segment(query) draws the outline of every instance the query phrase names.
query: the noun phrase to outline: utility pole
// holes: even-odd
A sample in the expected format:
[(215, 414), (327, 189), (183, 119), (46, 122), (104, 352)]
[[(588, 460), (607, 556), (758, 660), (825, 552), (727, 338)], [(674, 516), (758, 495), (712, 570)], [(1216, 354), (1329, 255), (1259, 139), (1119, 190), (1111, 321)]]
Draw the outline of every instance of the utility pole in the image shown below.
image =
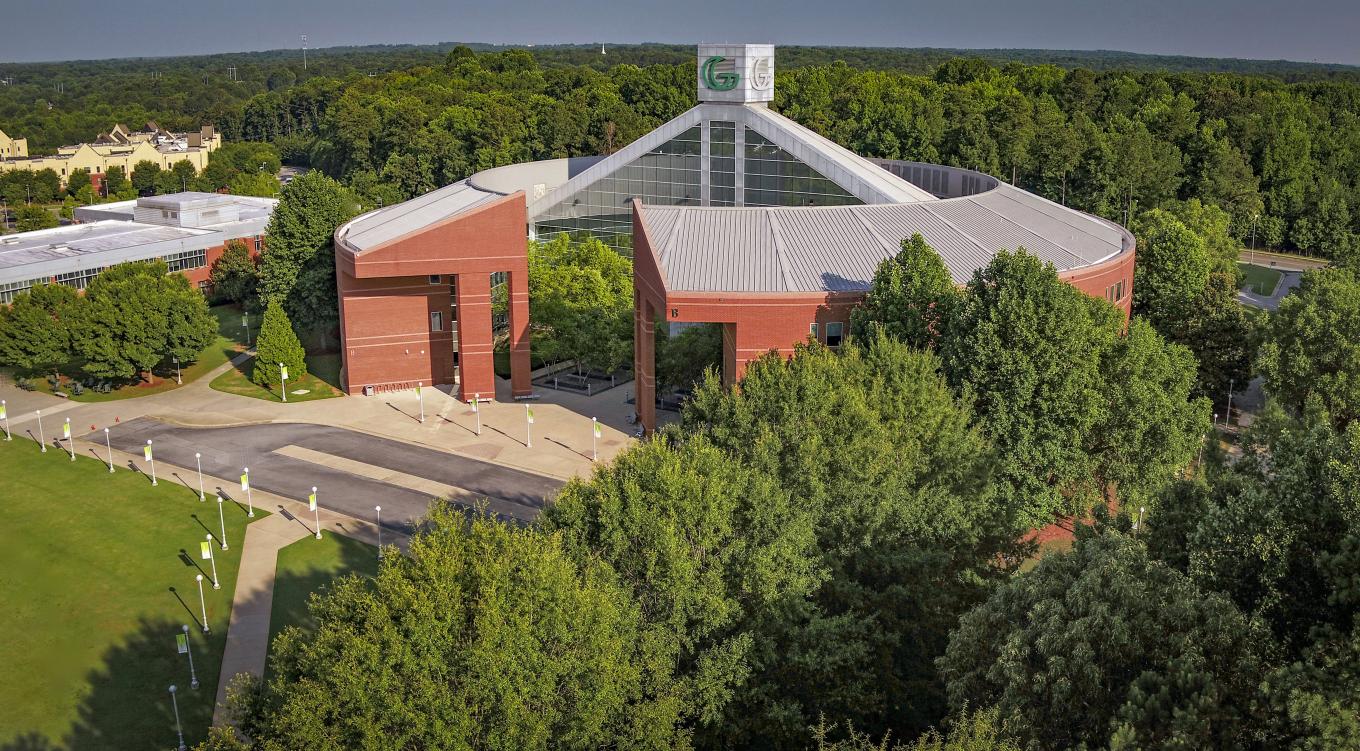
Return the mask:
[(308, 38), (306, 34), (301, 34), (301, 42), (303, 55), (304, 67), (304, 71), (307, 70), (307, 52)]

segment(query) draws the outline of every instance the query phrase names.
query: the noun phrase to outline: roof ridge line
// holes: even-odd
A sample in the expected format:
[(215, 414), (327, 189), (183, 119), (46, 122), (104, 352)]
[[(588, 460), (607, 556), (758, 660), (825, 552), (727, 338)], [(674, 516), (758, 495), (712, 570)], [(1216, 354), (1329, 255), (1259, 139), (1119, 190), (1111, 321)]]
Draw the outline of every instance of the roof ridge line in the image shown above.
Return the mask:
[(946, 225), (974, 244), (978, 249), (987, 254), (994, 255), (1001, 249), (990, 250), (985, 245), (972, 235), (964, 231), (944, 216), (934, 211), (923, 202), (922, 205), (927, 212), (938, 219)]
[(975, 200), (970, 196), (970, 202), (988, 212), (1017, 227), (1019, 227), (1026, 233), (1041, 241), (1058, 248), (1063, 252), (1082, 263), (1088, 263), (1086, 259), (1069, 249), (1064, 245), (1042, 236), (1029, 227), (1013, 220), (990, 207)]
[(889, 258), (893, 258), (900, 249), (900, 245), (896, 250), (863, 216), (864, 211), (852, 211), (850, 212), (869, 233), (876, 238), (882, 245)]
[(785, 254), (784, 242), (782, 235), (782, 229), (778, 222), (772, 209), (766, 207), (762, 207), (767, 219), (767, 222), (771, 232), (772, 242), (775, 249), (775, 256), (784, 285), (784, 292), (793, 289), (791, 274)]

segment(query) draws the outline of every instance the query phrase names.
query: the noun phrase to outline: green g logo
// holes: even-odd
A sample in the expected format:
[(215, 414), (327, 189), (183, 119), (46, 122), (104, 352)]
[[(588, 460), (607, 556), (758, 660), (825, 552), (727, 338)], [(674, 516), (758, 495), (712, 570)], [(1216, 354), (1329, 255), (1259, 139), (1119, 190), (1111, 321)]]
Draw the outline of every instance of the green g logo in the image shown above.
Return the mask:
[(708, 58), (700, 67), (701, 78), (707, 88), (717, 91), (728, 91), (733, 89), (738, 85), (740, 78), (737, 72), (716, 71), (715, 67), (727, 58), (720, 56), (714, 56)]

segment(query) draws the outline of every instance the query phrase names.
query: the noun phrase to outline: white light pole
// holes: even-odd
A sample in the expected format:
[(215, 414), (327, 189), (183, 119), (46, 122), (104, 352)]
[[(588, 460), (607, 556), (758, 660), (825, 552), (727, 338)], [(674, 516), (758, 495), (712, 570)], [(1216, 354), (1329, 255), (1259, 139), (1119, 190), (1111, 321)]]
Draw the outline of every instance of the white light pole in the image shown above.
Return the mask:
[(597, 419), (598, 418), (592, 417), (592, 462), (598, 462), (598, 456), (597, 443), (601, 433), (601, 429)]
[(534, 422), (534, 418), (532, 410), (530, 406), (526, 403), (526, 448), (532, 448), (532, 438), (531, 433)]
[(312, 486), (309, 498), (309, 504), (310, 508), (314, 513), (315, 525), (315, 539), (319, 540), (322, 538), (319, 520), (319, 513), (317, 501), (317, 486)]
[(378, 550), (377, 555), (380, 560), (382, 555), (381, 516), (381, 505), (375, 506), (376, 522), (378, 545)]
[(201, 465), (201, 452), (195, 452), (196, 465), (198, 477), (198, 481), (200, 492), (200, 502), (205, 501), (205, 497)]
[(182, 385), (182, 372), (180, 367), (180, 363), (177, 356), (172, 356), (172, 359), (176, 367), (177, 375), (177, 385)]
[(1138, 517), (1133, 526), (1133, 531), (1136, 532), (1140, 529), (1143, 519), (1145, 511), (1145, 507), (1140, 505)]
[(422, 425), (425, 421), (425, 415), (423, 403), (423, 397), (422, 382), (418, 382), (416, 388), (418, 399), (420, 416), (419, 420)]
[(1254, 265), (1254, 255), (1256, 239), (1256, 229), (1260, 214), (1255, 212), (1252, 216), (1251, 252), (1251, 264)]
[(248, 313), (243, 313), (243, 328), (245, 328), (246, 334), (246, 346), (248, 350), (250, 346), (250, 331), (249, 326)]
[(1230, 386), (1228, 391), (1227, 408), (1225, 416), (1225, 428), (1231, 421), (1231, 407), (1233, 392), (1233, 388), (1235, 385), (1235, 380), (1230, 378)]
[(1217, 427), (1217, 421), (1219, 416), (1217, 412), (1213, 413), (1213, 425), (1216, 430)]
[(144, 458), (149, 462), (151, 477), (153, 487), (157, 485), (157, 481), (155, 472), (154, 457), (152, 446), (152, 440), (148, 439), (144, 448)]
[(209, 533), (205, 535), (205, 543), (202, 547), (202, 555), (210, 560), (211, 568), (211, 576), (214, 589), (220, 589), (220, 582), (216, 571), (215, 562), (215, 556), (212, 551), (212, 546), (213, 536)]
[(254, 518), (253, 505), (253, 494), (249, 477), (249, 471), (248, 467), (244, 467), (241, 482), (242, 489), (246, 492), (248, 503), (248, 518)]
[(200, 598), (200, 604), (202, 615), (202, 630), (205, 634), (210, 632), (203, 588), (203, 574), (196, 574), (196, 580), (198, 587), (198, 591)]
[(481, 427), (479, 407), (479, 393), (475, 393), (472, 405), (473, 410), (476, 421), (476, 435), (481, 436)]
[(169, 687), (169, 692), (171, 697), (174, 710), (178, 739), (177, 751), (187, 751), (187, 747), (184, 742), (181, 724), (177, 706), (176, 691), (176, 686), (172, 684)]
[(223, 508), (223, 497), (219, 492), (216, 496), (219, 512), (219, 520), (221, 532), (221, 550), (229, 550), (225, 527)]
[(106, 446), (108, 453), (108, 458), (109, 472), (114, 473), (114, 463), (111, 445), (110, 432), (109, 428), (103, 428), (106, 439)]
[(35, 410), (35, 416), (36, 414), (40, 435), (41, 453), (47, 453), (47, 448), (45, 444), (45, 436), (41, 419), (41, 410)]
[(3, 418), (6, 436), (5, 441), (11, 441), (12, 439), (7, 410), (7, 400), (0, 400), (0, 418)]
[(63, 435), (67, 442), (70, 455), (70, 461), (75, 462), (74, 441), (71, 429), (70, 419), (68, 416), (63, 425)]
[(182, 625), (184, 653), (187, 655), (191, 677), (191, 688), (195, 690), (199, 688), (199, 682), (197, 678), (192, 656), (192, 652), (191, 645), (189, 640), (190, 628), (187, 624)]
[(287, 399), (287, 389), (286, 385), (287, 377), (287, 372), (286, 368), (282, 362), (278, 363), (281, 376), (281, 393), (282, 401), (286, 403)]

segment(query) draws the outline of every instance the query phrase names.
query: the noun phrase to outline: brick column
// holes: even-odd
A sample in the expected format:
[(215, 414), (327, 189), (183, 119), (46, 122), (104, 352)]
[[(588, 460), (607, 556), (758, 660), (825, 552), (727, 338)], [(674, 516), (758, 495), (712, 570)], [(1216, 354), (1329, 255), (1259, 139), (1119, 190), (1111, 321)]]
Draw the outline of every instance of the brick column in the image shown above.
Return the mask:
[(647, 435), (651, 435), (656, 425), (655, 336), (655, 310), (641, 291), (635, 288), (635, 349), (634, 364), (635, 386), (635, 406), (639, 420)]
[(530, 345), (528, 273), (526, 268), (508, 273), (509, 327), (509, 339), (512, 391), (512, 396), (517, 397), (532, 395)]
[(738, 369), (738, 360), (736, 350), (736, 323), (720, 323), (722, 336), (723, 350), (722, 369), (721, 373), (722, 383), (725, 387), (734, 386), (739, 376)]
[(466, 401), (472, 398), (474, 393), (495, 397), (495, 385), (492, 336), (492, 321), (489, 273), (481, 272), (457, 275), (455, 297), (458, 313), (460, 380), (460, 398)]

